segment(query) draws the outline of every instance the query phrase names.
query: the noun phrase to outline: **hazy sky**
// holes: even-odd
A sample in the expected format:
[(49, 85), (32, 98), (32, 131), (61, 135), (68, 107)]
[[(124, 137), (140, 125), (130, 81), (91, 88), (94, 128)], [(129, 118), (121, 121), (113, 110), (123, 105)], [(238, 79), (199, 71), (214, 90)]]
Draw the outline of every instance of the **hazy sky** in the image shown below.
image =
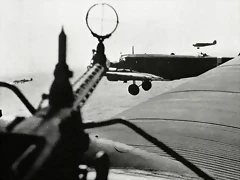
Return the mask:
[(0, 0), (0, 76), (22, 73), (45, 71), (52, 71), (57, 61), (58, 49), (58, 35), (63, 25), (68, 38), (68, 62), (72, 70), (75, 67), (81, 67), (85, 68), (89, 63), (92, 55), (92, 50), (97, 46), (97, 40), (93, 38), (86, 26), (85, 19), (87, 11), (93, 4), (103, 2), (108, 3), (114, 7), (118, 13), (120, 22), (118, 28), (111, 38), (105, 41), (106, 53), (107, 57), (112, 61), (117, 61), (121, 53), (131, 53), (131, 46), (135, 45), (135, 53), (142, 53), (169, 54), (173, 52), (176, 54), (197, 54), (197, 50), (191, 44), (198, 42), (211, 42), (216, 39), (218, 42), (216, 46), (203, 48), (202, 51), (214, 56), (236, 56), (240, 51), (240, 0), (136, 0), (114, 0), (110, 1), (68, 0)]

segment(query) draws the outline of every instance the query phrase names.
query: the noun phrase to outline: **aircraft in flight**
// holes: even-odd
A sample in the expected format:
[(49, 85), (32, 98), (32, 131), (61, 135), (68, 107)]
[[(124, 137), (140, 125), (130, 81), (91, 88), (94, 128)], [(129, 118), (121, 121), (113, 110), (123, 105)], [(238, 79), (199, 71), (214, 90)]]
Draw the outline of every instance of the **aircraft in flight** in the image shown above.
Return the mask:
[[(98, 59), (79, 79), (79, 86), (75, 91), (69, 80), (73, 75), (66, 63), (66, 36), (62, 32), (59, 38), (59, 58), (58, 63), (55, 67), (54, 80), (48, 94), (49, 106), (35, 109), (17, 87), (1, 81), (0, 86), (12, 90), (33, 115), (29, 117), (17, 117), (8, 122), (0, 118), (0, 136), (1, 140), (0, 153), (1, 179), (23, 179), (27, 180), (54, 179), (77, 179), (86, 180), (95, 179), (99, 180), (106, 179), (132, 179), (136, 180), (159, 179), (169, 180), (174, 179), (199, 179), (212, 180), (239, 179), (240, 153), (240, 116), (239, 112), (240, 90), (240, 56), (197, 77), (192, 78), (187, 82), (169, 91), (152, 98), (117, 115), (113, 119), (95, 122), (83, 122), (81, 115), (81, 109), (97, 86), (108, 68), (104, 59)], [(97, 51), (101, 53), (97, 58), (104, 58), (104, 51)], [(125, 125), (134, 131), (129, 131), (121, 125)], [(104, 47), (101, 41), (99, 47)], [(141, 135), (140, 139), (136, 134)], [(125, 120), (120, 118), (124, 116)]]
[[(52, 106), (35, 109), (16, 86), (0, 82), (0, 86), (12, 89), (32, 114), (32, 117), (17, 117), (10, 121), (0, 120), (0, 136), (2, 141), (0, 155), (1, 159), (0, 166), (3, 170), (0, 176), (12, 179), (17, 176), (23, 179), (55, 179), (63, 177), (75, 179), (76, 173), (80, 173), (84, 179), (94, 179), (97, 175), (97, 179), (142, 179), (146, 180), (150, 178), (155, 179), (197, 179), (201, 177), (206, 180), (219, 179), (237, 179), (240, 175), (239, 169), (240, 163), (239, 157), (240, 131), (240, 116), (239, 112), (240, 90), (240, 81), (239, 77), (240, 67), (240, 56), (197, 77), (191, 79), (187, 82), (171, 90), (127, 110), (115, 116), (113, 120), (96, 122), (82, 122), (81, 115), (79, 108), (84, 104), (96, 87), (104, 73), (106, 66), (96, 63), (81, 76), (78, 87), (71, 96), (66, 96), (66, 92), (73, 90), (65, 87), (71, 83), (64, 78), (72, 76), (65, 62), (65, 58), (60, 58), (55, 70), (56, 77), (52, 84), (48, 98)], [(129, 127), (137, 133), (127, 130), (125, 126), (115, 124), (121, 123)], [(74, 95), (74, 100), (72, 107), (67, 100), (71, 100)], [(66, 38), (59, 49), (64, 49)], [(59, 102), (64, 102), (63, 106), (59, 106)], [(140, 139), (136, 134), (142, 135)], [(66, 53), (58, 53), (62, 56)], [(96, 169), (89, 169), (88, 166)], [(120, 118), (125, 116), (125, 120)]]
[[(123, 117), (126, 120), (142, 128), (157, 139), (169, 146), (186, 158), (192, 163), (196, 165), (210, 176), (202, 179), (216, 179), (220, 180), (231, 179), (239, 179), (240, 175), (239, 167), (240, 165), (240, 159), (235, 157), (240, 157), (240, 108), (239, 104), (240, 100), (240, 56), (231, 60), (197, 77), (190, 78), (187, 82), (177, 87), (126, 110), (112, 117), (116, 119)], [(113, 165), (117, 168), (123, 166), (146, 168), (147, 169), (150, 165), (153, 170), (163, 172), (158, 174), (162, 179), (198, 179), (185, 171), (181, 164), (176, 164), (172, 166), (176, 160), (172, 157), (173, 153), (168, 154), (163, 151), (158, 149), (157, 145), (148, 142), (131, 131), (126, 130), (125, 126), (116, 125), (109, 127), (103, 127), (96, 129), (88, 130), (88, 132), (98, 136), (91, 146), (104, 151), (111, 155)], [(144, 157), (137, 149), (149, 152), (157, 157)], [(105, 146), (99, 146), (100, 142), (109, 139)], [(138, 152), (138, 157), (129, 155)], [(154, 167), (151, 166), (158, 163), (162, 163), (161, 165)], [(122, 174), (129, 172), (126, 169)], [(92, 152), (85, 153), (90, 156)], [(128, 165), (122, 165), (127, 162)], [(115, 144), (112, 142), (120, 142)]]
[(21, 83), (25, 83), (31, 81), (33, 81), (33, 78), (29, 78), (31, 79), (23, 79), (19, 80), (15, 80), (12, 82), (16, 84)]
[(202, 47), (214, 45), (218, 44), (217, 43), (217, 41), (215, 40), (211, 43), (196, 43), (192, 45), (195, 47), (197, 47), (198, 50), (201, 46)]
[[(228, 61), (234, 57), (215, 57), (203, 54), (197, 56), (185, 55), (176, 55), (172, 53), (172, 55), (160, 54), (134, 54), (134, 49), (132, 49), (132, 54), (126, 54), (120, 56), (119, 62), (114, 63), (110, 63), (110, 67), (116, 70), (109, 70), (106, 74), (107, 79), (110, 81), (121, 81), (125, 82), (130, 81), (134, 82), (128, 88), (129, 93), (132, 95), (137, 95), (139, 92), (139, 86), (141, 86), (146, 91), (150, 90), (152, 86), (152, 81), (169, 81), (184, 78), (194, 77), (199, 75), (219, 65)], [(136, 85), (136, 81), (142, 81), (141, 85)]]
[[(206, 180), (219, 179), (237, 179), (240, 175), (239, 168), (240, 162), (239, 158), (240, 130), (239, 97), (240, 83), (239, 74), (240, 57), (235, 58), (197, 77), (192, 78), (187, 82), (171, 90), (127, 110), (117, 115), (109, 121), (91, 122), (82, 122), (80, 109), (91, 95), (107, 69), (106, 65), (102, 60), (96, 61), (104, 64), (94, 63), (79, 79), (77, 89), (72, 86), (69, 80), (72, 74), (66, 63), (66, 46), (66, 38), (62, 32), (59, 37), (59, 60), (55, 68), (55, 78), (50, 89), (48, 97), (50, 106), (36, 109), (31, 104), (16, 86), (0, 81), (0, 86), (12, 90), (33, 115), (29, 117), (17, 117), (8, 122), (0, 118), (1, 157), (0, 166), (3, 171), (0, 175), (1, 179), (24, 179), (28, 180), (37, 179), (74, 179), (80, 172), (82, 179), (95, 179), (90, 177), (97, 177), (96, 179), (150, 179), (194, 179), (202, 178)], [(114, 125), (118, 123), (125, 125), (136, 132), (128, 131), (124, 126)], [(137, 134), (143, 136), (138, 138)], [(89, 169), (88, 166), (96, 169)], [(125, 116), (125, 120), (120, 118)]]

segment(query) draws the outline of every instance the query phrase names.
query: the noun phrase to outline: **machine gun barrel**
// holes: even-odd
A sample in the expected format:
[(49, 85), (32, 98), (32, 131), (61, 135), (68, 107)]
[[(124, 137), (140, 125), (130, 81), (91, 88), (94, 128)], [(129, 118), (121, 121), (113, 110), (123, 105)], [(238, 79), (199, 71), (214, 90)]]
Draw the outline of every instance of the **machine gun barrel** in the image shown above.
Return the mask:
[(74, 97), (75, 95), (75, 100), (73, 104), (73, 109), (76, 110), (78, 109), (76, 108), (81, 108), (85, 103), (92, 93), (103, 76), (106, 71), (105, 72), (105, 67), (97, 63), (88, 69), (74, 84), (74, 86), (78, 86), (76, 85), (79, 84), (79, 87), (75, 90)]

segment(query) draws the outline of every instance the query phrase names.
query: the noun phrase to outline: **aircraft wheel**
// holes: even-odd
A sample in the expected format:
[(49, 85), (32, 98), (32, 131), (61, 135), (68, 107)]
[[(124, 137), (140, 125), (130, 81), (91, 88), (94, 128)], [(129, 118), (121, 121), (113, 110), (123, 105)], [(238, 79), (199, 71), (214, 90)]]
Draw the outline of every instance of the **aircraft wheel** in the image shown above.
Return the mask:
[(139, 92), (139, 87), (135, 84), (131, 84), (128, 88), (129, 93), (132, 95), (137, 95)]
[(142, 86), (142, 88), (146, 91), (150, 90), (152, 86), (152, 83), (149, 81), (143, 81)]

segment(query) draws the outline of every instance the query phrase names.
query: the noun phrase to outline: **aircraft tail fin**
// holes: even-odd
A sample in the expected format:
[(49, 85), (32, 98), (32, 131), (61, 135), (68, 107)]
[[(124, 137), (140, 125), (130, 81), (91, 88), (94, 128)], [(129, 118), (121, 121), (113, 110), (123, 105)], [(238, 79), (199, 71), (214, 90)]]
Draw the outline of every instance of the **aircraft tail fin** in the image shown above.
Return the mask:
[(217, 41), (215, 40), (214, 39), (213, 44), (217, 44)]

